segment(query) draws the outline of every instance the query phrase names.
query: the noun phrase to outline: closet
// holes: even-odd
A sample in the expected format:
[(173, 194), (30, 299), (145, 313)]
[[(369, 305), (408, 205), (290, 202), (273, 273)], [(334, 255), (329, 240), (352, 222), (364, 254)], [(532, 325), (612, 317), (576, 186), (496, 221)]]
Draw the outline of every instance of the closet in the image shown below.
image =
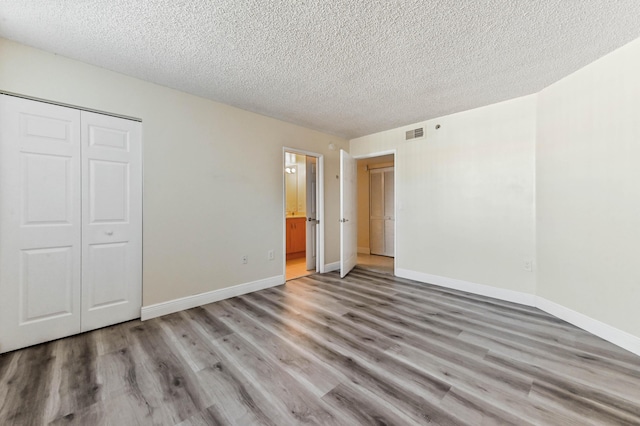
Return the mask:
[(141, 122), (0, 94), (0, 353), (140, 317), (142, 294), (142, 148)]
[(394, 244), (395, 225), (394, 186), (394, 167), (384, 167), (386, 168), (370, 169), (370, 253), (376, 255), (382, 255), (392, 257), (395, 255)]

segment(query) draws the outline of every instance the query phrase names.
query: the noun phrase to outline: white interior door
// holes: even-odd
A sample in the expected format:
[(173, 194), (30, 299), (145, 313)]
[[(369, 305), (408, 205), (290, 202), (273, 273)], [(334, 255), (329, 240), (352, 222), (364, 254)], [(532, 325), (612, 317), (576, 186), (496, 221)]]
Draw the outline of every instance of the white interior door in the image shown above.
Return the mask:
[(82, 237), (82, 332), (140, 317), (142, 284), (142, 202), (141, 123), (129, 120), (82, 111), (82, 166), (83, 170), (82, 199), (83, 222)]
[(0, 96), (0, 353), (80, 332), (81, 261), (80, 150), (80, 111), (4, 95)]
[(317, 265), (317, 226), (318, 222), (317, 201), (318, 197), (317, 188), (317, 158), (310, 156), (306, 156), (306, 214), (307, 218), (306, 227), (306, 266), (307, 270), (318, 270)]
[(345, 151), (341, 149), (340, 154), (340, 239), (341, 246), (340, 255), (340, 271), (341, 277), (346, 276), (355, 266), (357, 262), (357, 164), (355, 159)]

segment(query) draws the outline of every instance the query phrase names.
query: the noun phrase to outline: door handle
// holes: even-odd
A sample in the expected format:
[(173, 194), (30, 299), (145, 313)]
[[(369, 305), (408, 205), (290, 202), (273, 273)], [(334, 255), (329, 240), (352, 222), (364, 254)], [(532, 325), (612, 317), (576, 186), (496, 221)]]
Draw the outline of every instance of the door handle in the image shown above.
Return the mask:
[(315, 224), (319, 224), (320, 222), (319, 220), (310, 218), (307, 218), (307, 221)]
[(348, 219), (344, 218), (339, 221), (342, 223), (344, 223), (349, 221)]
[(111, 230), (107, 231), (105, 231), (105, 234), (109, 236), (113, 235), (113, 231)]

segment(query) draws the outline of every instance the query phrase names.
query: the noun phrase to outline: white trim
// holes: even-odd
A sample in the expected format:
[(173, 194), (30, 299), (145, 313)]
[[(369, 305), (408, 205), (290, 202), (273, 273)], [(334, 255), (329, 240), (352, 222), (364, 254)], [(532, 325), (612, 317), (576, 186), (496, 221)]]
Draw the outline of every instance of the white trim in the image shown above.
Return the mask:
[(149, 319), (181, 311), (245, 294), (280, 285), (285, 283), (285, 279), (284, 275), (280, 275), (264, 279), (237, 285), (168, 301), (152, 305), (142, 307), (141, 312), (141, 320), (145, 321)]
[(317, 187), (317, 199), (318, 207), (317, 205), (318, 214), (317, 218), (320, 221), (318, 225), (317, 248), (317, 266), (319, 274), (325, 272), (324, 266), (325, 252), (325, 223), (324, 206), (325, 202), (324, 177), (324, 155), (317, 155), (318, 165), (317, 169), (318, 173), (317, 178), (318, 182)]
[(340, 261), (339, 261), (328, 264), (325, 264), (324, 267), (324, 272), (326, 273), (338, 270), (340, 270)]
[(445, 277), (399, 268), (396, 268), (396, 276), (416, 281), (490, 297), (523, 305), (535, 307), (620, 347), (635, 354), (640, 356), (640, 338), (595, 319), (539, 296), (522, 292), (511, 290)]
[(4, 90), (0, 90), (0, 95), (10, 96), (49, 104), (84, 111), (90, 112), (113, 117), (120, 118), (132, 121), (140, 122), (144, 121), (140, 118), (134, 117), (100, 110), (92, 109), (87, 107), (64, 103), (47, 99), (35, 97), (28, 95), (11, 92)]
[(400, 268), (396, 268), (396, 276), (422, 282), (485, 296), (529, 306), (536, 306), (536, 296), (532, 294), (475, 283), (457, 279), (439, 276)]
[(357, 253), (362, 254), (370, 255), (370, 248), (368, 247), (357, 247)]
[(554, 316), (570, 323), (582, 329), (603, 339), (635, 354), (640, 356), (640, 337), (638, 337), (580, 313), (539, 296), (538, 295), (536, 307)]
[(397, 148), (392, 148), (394, 149), (391, 149), (380, 151), (364, 154), (358, 155), (354, 155), (353, 157), (358, 160), (379, 157), (393, 154), (394, 156), (394, 166), (395, 164), (395, 158), (397, 154)]

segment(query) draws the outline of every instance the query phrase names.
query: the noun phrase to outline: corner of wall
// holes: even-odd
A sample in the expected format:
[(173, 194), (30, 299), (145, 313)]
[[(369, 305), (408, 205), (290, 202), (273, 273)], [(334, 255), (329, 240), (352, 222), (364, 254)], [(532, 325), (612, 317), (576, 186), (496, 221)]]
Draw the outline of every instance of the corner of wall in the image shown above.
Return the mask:
[(532, 294), (480, 284), (462, 280), (434, 275), (400, 268), (396, 268), (396, 276), (430, 284), (480, 295), (529, 306), (536, 306), (536, 296)]
[(628, 351), (640, 356), (640, 338), (597, 320), (539, 296), (537, 296), (536, 307), (552, 315), (603, 339), (620, 347)]
[(438, 276), (404, 269), (396, 268), (396, 276), (424, 283), (480, 295), (528, 306), (535, 307), (624, 349), (640, 356), (640, 338), (597, 320), (553, 302), (537, 295), (479, 284), (467, 281)]

